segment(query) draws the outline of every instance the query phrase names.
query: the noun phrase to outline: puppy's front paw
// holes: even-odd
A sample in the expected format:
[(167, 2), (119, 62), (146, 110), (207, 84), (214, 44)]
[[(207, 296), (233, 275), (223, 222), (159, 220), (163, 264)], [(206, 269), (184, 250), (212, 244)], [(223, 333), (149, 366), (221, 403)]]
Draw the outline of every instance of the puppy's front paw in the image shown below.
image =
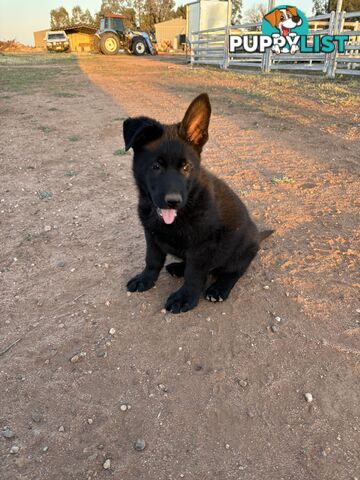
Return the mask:
[(170, 312), (175, 314), (188, 311), (194, 308), (198, 304), (199, 296), (186, 289), (183, 287), (177, 291), (171, 294), (168, 299), (165, 306), (166, 310)]
[(128, 291), (132, 292), (139, 291), (137, 292), (142, 292), (148, 290), (154, 286), (155, 284), (154, 280), (149, 276), (147, 274), (141, 273), (132, 278), (127, 284), (127, 287)]

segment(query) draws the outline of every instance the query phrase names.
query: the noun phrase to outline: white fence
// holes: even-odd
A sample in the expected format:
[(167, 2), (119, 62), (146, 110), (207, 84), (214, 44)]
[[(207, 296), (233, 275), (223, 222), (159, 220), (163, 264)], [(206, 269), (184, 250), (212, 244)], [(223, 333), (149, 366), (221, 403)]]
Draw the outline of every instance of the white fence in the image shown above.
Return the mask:
[(312, 44), (314, 37), (318, 35), (349, 35), (349, 40), (345, 45), (345, 51), (342, 55), (336, 50), (330, 54), (320, 53), (274, 54), (269, 47), (265, 53), (249, 53), (245, 52), (229, 53), (229, 35), (261, 35), (261, 22), (257, 23), (239, 24), (190, 33), (191, 64), (200, 64), (217, 65), (221, 68), (244, 68), (257, 69), (264, 72), (269, 72), (273, 70), (285, 70), (318, 71), (332, 78), (337, 74), (343, 74), (360, 75), (360, 16), (360, 12), (333, 12), (329, 14), (319, 15), (308, 19), (309, 24), (308, 45)]

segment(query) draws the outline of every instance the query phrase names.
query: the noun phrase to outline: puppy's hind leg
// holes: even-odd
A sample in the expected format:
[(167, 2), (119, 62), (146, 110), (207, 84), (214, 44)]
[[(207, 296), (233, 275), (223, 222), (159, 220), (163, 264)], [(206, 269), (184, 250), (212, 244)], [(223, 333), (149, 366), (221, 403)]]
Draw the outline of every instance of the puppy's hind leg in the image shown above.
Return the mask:
[(171, 276), (176, 277), (182, 277), (184, 276), (185, 268), (185, 262), (173, 262), (173, 263), (166, 265), (166, 269)]
[(210, 301), (215, 302), (220, 302), (226, 300), (230, 293), (230, 292), (240, 277), (241, 276), (239, 272), (235, 272), (231, 273), (224, 273), (220, 274), (215, 282), (208, 287), (205, 293), (205, 298)]
[(219, 302), (227, 299), (232, 289), (241, 276), (244, 275), (250, 264), (256, 255), (259, 248), (257, 244), (252, 244), (243, 252), (238, 261), (237, 267), (235, 271), (228, 271), (219, 269), (215, 274), (217, 276), (217, 280), (206, 289), (205, 296), (206, 299), (213, 302)]

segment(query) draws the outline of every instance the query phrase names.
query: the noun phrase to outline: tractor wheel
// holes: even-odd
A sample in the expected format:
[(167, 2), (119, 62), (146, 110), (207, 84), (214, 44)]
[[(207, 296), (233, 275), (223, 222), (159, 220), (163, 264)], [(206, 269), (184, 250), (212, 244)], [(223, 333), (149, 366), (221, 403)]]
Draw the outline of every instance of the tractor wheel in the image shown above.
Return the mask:
[(120, 47), (120, 43), (119, 39), (117, 35), (110, 32), (106, 33), (101, 36), (100, 45), (101, 52), (106, 55), (116, 55), (118, 52)]
[(101, 49), (100, 51), (100, 38), (97, 36), (94, 37), (93, 47), (94, 47), (93, 49), (94, 53), (100, 53)]
[(132, 51), (132, 53), (139, 56), (144, 55), (147, 53), (147, 46), (144, 40), (140, 38), (133, 40)]

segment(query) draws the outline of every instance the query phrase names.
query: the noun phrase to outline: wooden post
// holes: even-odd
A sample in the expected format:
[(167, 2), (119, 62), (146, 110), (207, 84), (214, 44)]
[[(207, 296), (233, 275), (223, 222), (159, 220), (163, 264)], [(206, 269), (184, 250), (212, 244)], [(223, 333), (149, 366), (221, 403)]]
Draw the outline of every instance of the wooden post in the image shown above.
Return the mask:
[[(343, 16), (341, 12), (342, 6), (342, 0), (337, 0), (337, 4), (336, 9), (334, 16), (333, 27), (332, 35), (336, 35), (340, 32), (342, 28), (342, 24)], [(334, 51), (331, 55), (329, 63), (329, 67), (327, 73), (327, 77), (331, 78), (335, 78), (338, 50), (336, 45)]]
[[(271, 55), (272, 53), (271, 48), (267, 48), (262, 57), (262, 64), (261, 69), (263, 73), (269, 73), (271, 70)], [(275, 0), (268, 0), (268, 11), (275, 7)]]
[(232, 1), (228, 0), (227, 5), (227, 21), (225, 29), (224, 44), (224, 51), (223, 62), (220, 68), (227, 69), (229, 65), (229, 37), (231, 33), (231, 27), (232, 5)]

